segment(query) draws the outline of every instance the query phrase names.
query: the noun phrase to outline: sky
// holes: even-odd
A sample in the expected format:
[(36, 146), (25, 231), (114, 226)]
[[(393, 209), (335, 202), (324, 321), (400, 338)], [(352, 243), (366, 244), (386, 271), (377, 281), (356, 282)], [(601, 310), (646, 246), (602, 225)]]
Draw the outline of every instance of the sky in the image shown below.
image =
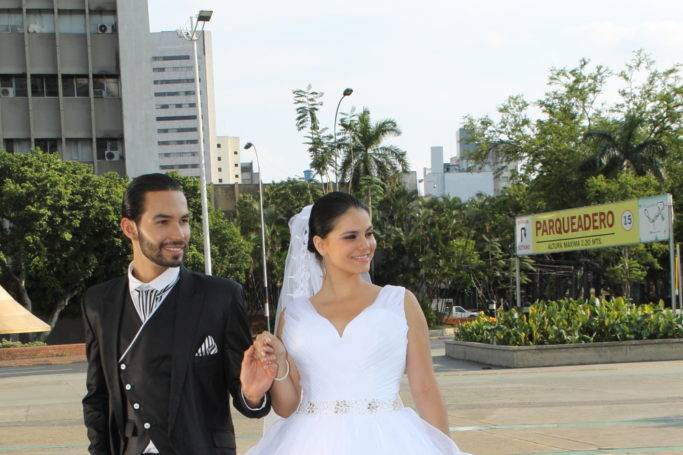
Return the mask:
[[(495, 117), (496, 109), (509, 95), (522, 94), (530, 101), (543, 96), (550, 67), (575, 67), (582, 57), (619, 71), (636, 49), (643, 49), (653, 56), (661, 69), (683, 62), (683, 0), (624, 1), (580, 0), (569, 2), (523, 0), (441, 0), (356, 0), (232, 1), (149, 0), (150, 31), (173, 30), (188, 25), (189, 17), (202, 8), (215, 11), (207, 27), (213, 34), (214, 77), (217, 135), (239, 136), (242, 144), (253, 142), (259, 151), (264, 182), (302, 176), (310, 161), (301, 133), (296, 130), (292, 90), (308, 86), (325, 93), (320, 122), (331, 129), (336, 105), (345, 87), (351, 87), (355, 92), (341, 104), (341, 112), (369, 107), (373, 119), (394, 118), (403, 134), (387, 141), (405, 150), (411, 168), (421, 179), (423, 167), (429, 167), (430, 146), (442, 145), (445, 158), (456, 155), (456, 133), (465, 115)], [(250, 151), (242, 150), (242, 162), (255, 160)]]

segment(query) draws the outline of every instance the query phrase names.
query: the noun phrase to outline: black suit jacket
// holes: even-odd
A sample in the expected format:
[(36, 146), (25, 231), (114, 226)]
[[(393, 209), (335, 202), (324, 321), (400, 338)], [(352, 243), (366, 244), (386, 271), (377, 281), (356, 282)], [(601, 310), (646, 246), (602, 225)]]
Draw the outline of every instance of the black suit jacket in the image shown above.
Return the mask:
[[(235, 454), (234, 430), (228, 405), (228, 392), (232, 395), (235, 408), (248, 418), (264, 417), (270, 411), (270, 405), (259, 411), (249, 411), (241, 396), (240, 369), (244, 351), (252, 344), (246, 316), (242, 287), (234, 281), (199, 274), (181, 268), (179, 285), (179, 299), (174, 326), (167, 329), (173, 331), (172, 357), (170, 394), (167, 402), (151, 404), (160, 407), (167, 407), (168, 417), (167, 435), (178, 454)], [(84, 419), (90, 444), (90, 454), (120, 454), (124, 446), (125, 402), (121, 390), (117, 353), (120, 320), (128, 286), (127, 275), (90, 288), (86, 293), (83, 305), (86, 351), (88, 363), (87, 380), (87, 393), (83, 400)], [(208, 334), (213, 336), (220, 353), (209, 358), (194, 356)], [(154, 369), (138, 373), (141, 381), (153, 381)], [(138, 342), (144, 342), (144, 335)]]

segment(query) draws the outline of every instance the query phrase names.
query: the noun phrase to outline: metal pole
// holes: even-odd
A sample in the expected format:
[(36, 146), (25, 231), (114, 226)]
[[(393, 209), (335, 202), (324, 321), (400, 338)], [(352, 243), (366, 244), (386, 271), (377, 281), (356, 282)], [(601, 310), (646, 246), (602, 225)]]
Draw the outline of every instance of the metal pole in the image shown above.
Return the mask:
[(197, 23), (192, 17), (192, 33), (190, 37), (193, 44), (194, 63), (195, 85), (199, 140), (200, 150), (200, 188), (202, 215), (203, 245), (204, 251), (205, 275), (212, 275), (212, 265), (209, 226), (208, 203), (206, 185), (206, 176), (205, 153), (203, 127), (202, 108), (200, 89), (197, 44), (198, 37), (196, 29)]
[(520, 263), (519, 256), (515, 256), (515, 264), (516, 286), (516, 305), (517, 307), (521, 307), (521, 288), (520, 267)]
[(265, 301), (264, 306), (267, 323), (267, 329), (271, 331), (270, 320), (269, 297), (268, 287), (267, 274), (266, 248), (265, 245), (265, 230), (264, 217), (263, 204), (262, 181), (262, 175), (260, 169), (260, 163), (257, 150), (255, 146), (253, 146), (255, 153), (257, 162), (259, 177), (259, 199), (260, 207), (261, 229), (262, 256), (263, 268), (263, 273), (264, 291)]
[(339, 168), (338, 155), (338, 150), (336, 132), (337, 118), (340, 105), (345, 96), (343, 94), (338, 103), (335, 113), (333, 128), (333, 134), (335, 153), (335, 181), (336, 191), (339, 191), (339, 179), (338, 172)]
[(680, 243), (676, 245), (676, 265), (677, 273), (678, 295), (678, 304), (679, 310), (683, 311), (683, 272), (681, 269), (681, 262)]
[(674, 215), (672, 195), (668, 195), (667, 200), (668, 198), (669, 226), (669, 244), (670, 266), (670, 281), (671, 303), (671, 307), (675, 312), (676, 304), (676, 298), (674, 262), (674, 242), (673, 219)]

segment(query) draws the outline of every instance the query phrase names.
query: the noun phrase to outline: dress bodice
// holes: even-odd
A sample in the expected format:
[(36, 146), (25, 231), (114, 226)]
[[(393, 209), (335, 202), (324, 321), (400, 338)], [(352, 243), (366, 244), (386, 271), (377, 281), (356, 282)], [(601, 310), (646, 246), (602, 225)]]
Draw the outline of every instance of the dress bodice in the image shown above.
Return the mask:
[(391, 400), (398, 396), (401, 378), (405, 370), (407, 346), (407, 325), (404, 307), (405, 288), (388, 285), (381, 289), (374, 302), (349, 322), (341, 336), (331, 322), (319, 314), (308, 298), (303, 298), (292, 301), (285, 311), (283, 342), (298, 368), (304, 399), (313, 401), (340, 400), (359, 400), (368, 399)]

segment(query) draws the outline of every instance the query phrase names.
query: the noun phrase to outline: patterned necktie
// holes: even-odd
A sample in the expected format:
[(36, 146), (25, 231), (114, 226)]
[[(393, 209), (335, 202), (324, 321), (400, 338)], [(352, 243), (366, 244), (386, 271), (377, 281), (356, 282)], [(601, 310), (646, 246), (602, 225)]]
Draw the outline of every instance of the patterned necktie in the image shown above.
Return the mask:
[(139, 286), (136, 290), (138, 294), (138, 302), (137, 309), (143, 323), (148, 319), (160, 303), (162, 299), (175, 284), (175, 281), (161, 290), (160, 290), (144, 285)]

